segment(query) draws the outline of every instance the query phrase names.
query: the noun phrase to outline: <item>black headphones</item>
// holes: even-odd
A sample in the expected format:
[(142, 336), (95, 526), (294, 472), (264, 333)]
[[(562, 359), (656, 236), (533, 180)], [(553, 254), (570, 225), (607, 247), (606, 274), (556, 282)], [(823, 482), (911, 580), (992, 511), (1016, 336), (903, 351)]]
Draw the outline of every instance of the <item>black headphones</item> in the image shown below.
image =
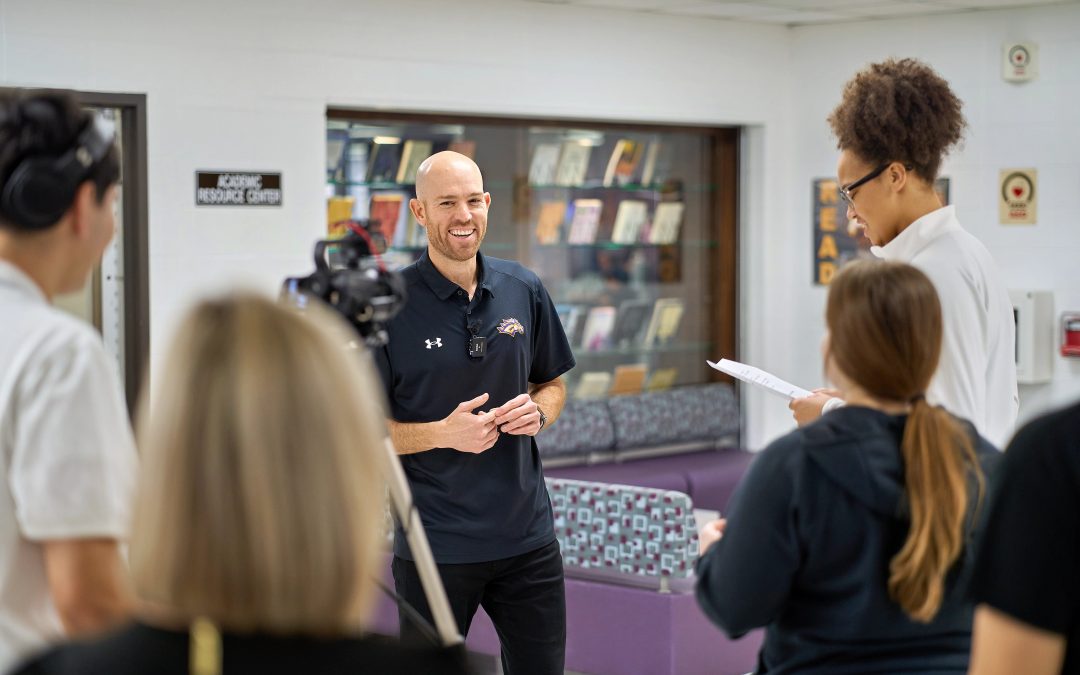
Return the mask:
[(76, 145), (59, 157), (43, 156), (31, 156), (22, 160), (13, 171), (0, 193), (0, 209), (7, 218), (22, 229), (39, 230), (53, 225), (69, 207), (79, 184), (85, 179), (92, 167), (104, 158), (113, 145), (115, 138), (115, 125), (99, 114), (92, 114), (90, 121), (76, 139)]

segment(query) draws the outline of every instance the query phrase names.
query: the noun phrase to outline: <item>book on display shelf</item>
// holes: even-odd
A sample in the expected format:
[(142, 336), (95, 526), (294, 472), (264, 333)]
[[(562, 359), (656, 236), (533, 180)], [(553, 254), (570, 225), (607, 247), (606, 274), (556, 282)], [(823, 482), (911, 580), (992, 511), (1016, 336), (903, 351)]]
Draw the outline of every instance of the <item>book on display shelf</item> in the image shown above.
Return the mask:
[(417, 169), (424, 160), (432, 154), (433, 142), (422, 140), (406, 140), (403, 147), (400, 164), (395, 179), (398, 184), (415, 184)]
[(534, 185), (550, 185), (554, 183), (560, 152), (560, 147), (558, 143), (540, 143), (534, 149), (530, 165), (529, 176), (529, 184)]
[(598, 351), (608, 348), (610, 344), (611, 334), (614, 324), (616, 312), (616, 308), (612, 306), (598, 306), (590, 309), (586, 318), (582, 340), (582, 348), (587, 351)]
[(590, 144), (577, 141), (565, 141), (562, 145), (554, 182), (558, 186), (581, 186), (585, 180), (592, 148)]
[(602, 199), (577, 199), (573, 201), (571, 221), (566, 243), (575, 244), (591, 244), (595, 242), (599, 226), (603, 205)]
[(344, 177), (346, 181), (354, 183), (361, 183), (368, 180), (369, 166), (371, 152), (371, 146), (368, 142), (354, 140), (348, 144), (347, 152), (344, 159), (345, 163)]
[(612, 396), (637, 393), (642, 393), (647, 372), (647, 365), (643, 363), (619, 365), (615, 367), (613, 379), (608, 394)]
[(636, 344), (649, 318), (654, 303), (646, 300), (628, 300), (621, 303), (618, 308), (614, 325), (611, 336), (611, 344), (615, 347), (626, 347)]
[(369, 218), (378, 221), (380, 230), (388, 245), (395, 245), (399, 222), (403, 220), (406, 200), (406, 194), (398, 192), (385, 192), (372, 195), (370, 203)]
[(343, 237), (348, 229), (344, 223), (352, 219), (355, 202), (355, 198), (351, 196), (332, 196), (327, 201), (327, 239), (337, 239)]
[(631, 244), (637, 241), (648, 216), (648, 208), (645, 201), (627, 199), (619, 202), (611, 239), (612, 243)]
[(672, 244), (677, 241), (685, 210), (685, 204), (681, 202), (662, 202), (657, 204), (649, 234), (649, 242), (655, 244)]
[(578, 399), (594, 399), (606, 397), (611, 385), (612, 373), (604, 371), (589, 371), (582, 374), (574, 391), (574, 397)]
[(558, 243), (560, 239), (560, 231), (566, 215), (567, 205), (566, 201), (548, 201), (541, 204), (540, 210), (535, 230), (537, 240), (542, 244), (549, 245)]
[(580, 347), (582, 343), (588, 308), (583, 305), (561, 305), (567, 308), (565, 318), (560, 314), (560, 318), (563, 319), (564, 332), (571, 347), (576, 348)]
[(343, 137), (341, 138), (331, 138), (327, 140), (327, 169), (328, 173), (336, 173), (341, 165), (344, 154), (347, 144), (347, 139)]
[(570, 315), (574, 308), (574, 304), (562, 303), (556, 303), (554, 306), (559, 319), (564, 331), (568, 334), (567, 327)]
[(651, 373), (645, 386), (646, 391), (660, 391), (669, 389), (676, 383), (678, 368), (663, 368), (655, 370)]
[(651, 185), (655, 178), (662, 145), (659, 140), (654, 140), (649, 143), (647, 148), (644, 154), (644, 158), (642, 163), (641, 184), (647, 186)]
[(685, 306), (684, 300), (677, 298), (660, 298), (654, 304), (652, 314), (647, 327), (643, 344), (648, 347), (664, 343), (672, 339), (679, 327)]
[(620, 139), (616, 144), (607, 166), (603, 181), (604, 187), (610, 187), (616, 185), (621, 186), (632, 182), (642, 157), (643, 151), (643, 143), (627, 139)]
[(368, 162), (367, 183), (390, 183), (395, 181), (400, 163), (402, 148), (400, 142), (383, 142), (374, 144)]

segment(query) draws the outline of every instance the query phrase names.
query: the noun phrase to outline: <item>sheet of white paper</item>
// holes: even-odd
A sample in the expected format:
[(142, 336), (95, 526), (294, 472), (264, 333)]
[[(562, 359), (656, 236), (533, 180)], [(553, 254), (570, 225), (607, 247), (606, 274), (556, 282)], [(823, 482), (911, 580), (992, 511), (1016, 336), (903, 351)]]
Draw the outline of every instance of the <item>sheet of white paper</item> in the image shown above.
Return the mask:
[(767, 372), (745, 364), (726, 359), (722, 359), (718, 362), (707, 361), (709, 366), (743, 381), (761, 386), (773, 392), (791, 399), (809, 396), (810, 392), (778, 378)]

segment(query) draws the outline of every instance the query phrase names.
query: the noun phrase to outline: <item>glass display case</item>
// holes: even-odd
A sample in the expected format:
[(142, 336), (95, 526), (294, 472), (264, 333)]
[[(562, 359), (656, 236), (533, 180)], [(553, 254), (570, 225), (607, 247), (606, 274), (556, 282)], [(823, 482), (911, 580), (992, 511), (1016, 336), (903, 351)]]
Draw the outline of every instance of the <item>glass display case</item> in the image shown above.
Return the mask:
[(725, 129), (394, 114), (332, 109), (328, 114), (326, 175), (329, 234), (341, 234), (340, 220), (373, 218), (379, 221), (389, 245), (387, 256), (393, 265), (408, 265), (426, 249), (426, 235), (409, 211), (418, 163), (434, 152), (451, 149), (476, 159), (492, 197), (487, 234), (481, 249), (485, 255), (517, 260), (538, 274), (551, 295), (575, 353), (577, 367), (565, 376), (572, 397), (596, 398), (724, 379), (705, 364), (705, 359), (735, 358), (735, 203), (737, 167), (737, 129)]

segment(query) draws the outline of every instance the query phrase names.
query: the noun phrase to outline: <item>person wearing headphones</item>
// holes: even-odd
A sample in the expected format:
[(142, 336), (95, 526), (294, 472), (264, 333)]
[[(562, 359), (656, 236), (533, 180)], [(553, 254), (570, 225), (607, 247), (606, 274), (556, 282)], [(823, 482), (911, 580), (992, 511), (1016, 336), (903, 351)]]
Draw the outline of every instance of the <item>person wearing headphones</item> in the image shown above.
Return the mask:
[(0, 98), (0, 316), (5, 324), (0, 334), (0, 671), (5, 671), (26, 654), (62, 637), (96, 632), (120, 622), (128, 614), (131, 601), (119, 544), (127, 537), (137, 466), (134, 445), (117, 372), (94, 329), (50, 305), (54, 296), (82, 289), (114, 233), (119, 160), (110, 123), (82, 109), (69, 93), (11, 94)]

